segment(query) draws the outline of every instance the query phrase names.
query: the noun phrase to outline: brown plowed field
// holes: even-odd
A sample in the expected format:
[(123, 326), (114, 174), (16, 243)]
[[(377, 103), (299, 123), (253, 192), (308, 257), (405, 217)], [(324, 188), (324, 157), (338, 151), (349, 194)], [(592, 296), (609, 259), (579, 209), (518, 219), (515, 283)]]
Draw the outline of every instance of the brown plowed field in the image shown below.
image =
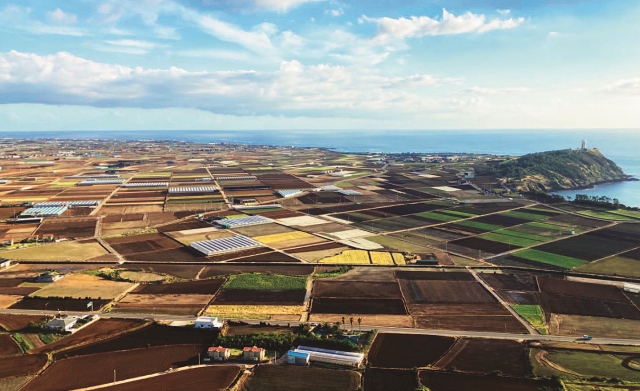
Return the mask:
[[(188, 230), (193, 229), (208, 228), (212, 227), (211, 225), (200, 221), (195, 219), (191, 220), (183, 221), (165, 225), (157, 228), (158, 232), (170, 232)], [(190, 214), (194, 214), (196, 212), (189, 212)]]
[(136, 214), (124, 214), (108, 215), (103, 217), (102, 222), (105, 223), (121, 222), (130, 221), (135, 221), (144, 220), (144, 214), (140, 213)]
[(173, 346), (163, 346), (91, 355), (60, 360), (55, 362), (25, 387), (23, 391), (64, 391), (104, 384), (112, 382), (116, 371), (116, 379), (123, 380), (155, 373), (182, 366), (197, 364), (197, 354), (202, 351), (201, 347), (192, 345), (177, 345)]
[(346, 281), (329, 281), (319, 280), (314, 282), (313, 293), (314, 298), (324, 297), (335, 298), (373, 298), (396, 299), (402, 299), (402, 294), (397, 282), (390, 282)]
[(502, 332), (527, 334), (528, 330), (517, 320), (511, 316), (449, 316), (425, 317), (415, 316), (416, 328), (443, 330), (472, 331), (479, 331)]
[(558, 295), (546, 293), (539, 293), (538, 296), (542, 307), (548, 318), (551, 313), (600, 317), (629, 319), (640, 320), (640, 312), (634, 305), (630, 304), (619, 303), (562, 295)]
[(410, 280), (400, 280), (402, 291), (407, 303), (418, 304), (491, 304), (496, 302), (496, 299), (488, 292), (484, 288), (480, 283), (472, 281)]
[(286, 174), (263, 174), (258, 177), (260, 182), (261, 182), (275, 190), (286, 189), (306, 189), (315, 187), (308, 183), (292, 175)]
[(404, 315), (408, 314), (401, 299), (346, 299), (324, 298), (312, 299), (312, 313), (343, 314), (377, 314)]
[(469, 221), (501, 226), (508, 227), (523, 224), (529, 222), (529, 220), (522, 219), (514, 217), (506, 216), (498, 214), (488, 215), (479, 217)]
[(418, 374), (412, 370), (401, 370), (373, 368), (367, 369), (364, 375), (364, 391), (388, 391), (392, 390), (397, 391), (415, 391), (419, 387), (418, 378)]
[(30, 322), (38, 322), (42, 320), (47, 318), (47, 317), (35, 315), (22, 315), (4, 314), (0, 314), (0, 327), (8, 331), (19, 331), (24, 329), (28, 326)]
[(305, 289), (276, 291), (270, 290), (236, 289), (227, 289), (220, 291), (213, 300), (213, 304), (257, 305), (299, 305), (303, 303), (306, 293)]
[(10, 356), (23, 353), (22, 351), (10, 334), (0, 334), (0, 357)]
[(413, 280), (432, 280), (436, 281), (440, 280), (445, 281), (475, 281), (474, 277), (470, 273), (466, 272), (445, 272), (423, 271), (402, 271), (400, 270), (395, 272), (396, 278), (400, 279)]
[(294, 248), (285, 250), (288, 252), (293, 254), (303, 252), (316, 251), (320, 251), (341, 248), (346, 246), (340, 243), (332, 242), (328, 242), (330, 243), (325, 243), (308, 246)]
[(494, 376), (486, 376), (445, 372), (427, 371), (420, 371), (419, 375), (421, 384), (433, 391), (471, 390), (476, 391), (494, 391), (498, 390), (513, 391), (538, 391), (548, 384), (547, 382), (540, 380), (511, 378)]
[(182, 244), (172, 239), (160, 234), (144, 234), (146, 235), (141, 235), (129, 237), (134, 239), (130, 241), (124, 242), (115, 239), (105, 239), (115, 251), (125, 256), (147, 252), (153, 252), (163, 250), (173, 249), (182, 247)]
[(33, 287), (29, 287), (21, 288), (23, 287), (5, 288), (1, 288), (0, 286), (0, 295), (6, 295), (25, 296), (29, 295), (34, 292), (38, 291), (41, 288)]
[(274, 252), (265, 253), (258, 255), (251, 256), (232, 260), (231, 262), (239, 262), (243, 263), (248, 262), (277, 262), (296, 263), (300, 263), (301, 261), (286, 254), (276, 251), (272, 251)]
[(367, 359), (370, 364), (375, 367), (394, 368), (404, 368), (423, 367), (434, 363), (448, 351), (455, 341), (454, 337), (448, 337), (421, 335), (378, 333), (368, 353)]
[(136, 381), (125, 383), (118, 385), (107, 387), (100, 389), (106, 391), (129, 391), (152, 390), (175, 391), (204, 389), (213, 391), (228, 389), (238, 376), (241, 370), (239, 366), (230, 365), (211, 366), (180, 371)]
[(527, 275), (508, 274), (490, 273), (482, 273), (478, 275), (491, 286), (495, 289), (500, 290), (530, 291), (537, 291), (536, 283), (533, 276)]
[(141, 329), (136, 330), (105, 340), (96, 342), (88, 345), (77, 347), (55, 354), (54, 356), (56, 360), (63, 358), (97, 353), (101, 353), (140, 348), (145, 348), (148, 346), (157, 346), (185, 344), (189, 344), (198, 345), (204, 347), (211, 346), (219, 332), (210, 330), (178, 327), (164, 326), (156, 324), (152, 324)]
[(477, 237), (471, 237), (467, 238), (455, 240), (449, 242), (450, 249), (456, 250), (459, 247), (480, 251), (482, 255), (493, 254), (497, 254), (520, 248), (520, 246), (506, 244)]
[(200, 278), (206, 278), (231, 274), (252, 273), (269, 273), (293, 276), (301, 276), (310, 275), (314, 270), (314, 266), (294, 266), (262, 265), (258, 266), (229, 264), (230, 265), (221, 265), (207, 266), (200, 276)]
[(215, 294), (226, 280), (224, 279), (209, 279), (205, 280), (193, 281), (182, 283), (160, 284), (144, 284), (139, 286), (133, 290), (133, 293), (140, 294)]
[(27, 297), (19, 301), (8, 308), (15, 309), (41, 310), (80, 311), (89, 311), (91, 308), (87, 308), (87, 303), (92, 301), (94, 310), (98, 310), (107, 304), (111, 302), (111, 300), (85, 299), (65, 299), (43, 298), (34, 298)]
[(20, 376), (25, 376), (30, 374), (34, 374), (41, 370), (47, 362), (47, 356), (44, 354), (39, 354), (35, 355), (25, 355), (14, 357), (0, 358), (0, 378)]
[(333, 324), (337, 322), (341, 322), (343, 316), (347, 318), (354, 316), (354, 329), (358, 329), (357, 321), (358, 317), (362, 319), (361, 326), (386, 327), (390, 327), (413, 328), (414, 326), (413, 318), (408, 315), (399, 315), (361, 314), (350, 313), (346, 314), (312, 314), (308, 317), (310, 322), (322, 323), (327, 322)]
[(116, 307), (120, 308), (129, 307), (147, 308), (154, 307), (181, 307), (185, 306), (189, 307), (198, 306), (202, 307), (207, 304), (213, 297), (213, 295), (193, 294), (162, 294), (158, 295), (150, 294), (127, 294), (124, 298), (117, 303)]
[(0, 288), (9, 288), (16, 287), (24, 282), (25, 281), (20, 279), (6, 278), (0, 278)]
[(206, 258), (208, 262), (218, 262), (230, 260), (234, 260), (236, 258), (250, 257), (251, 258), (259, 255), (273, 252), (274, 251), (266, 247), (258, 247), (260, 248), (255, 248), (239, 251), (210, 256)]
[(509, 304), (527, 304), (534, 305), (539, 303), (538, 296), (536, 292), (522, 291), (511, 291), (497, 290), (498, 294)]
[(30, 353), (48, 353), (81, 344), (89, 343), (114, 336), (114, 335), (130, 329), (144, 325), (146, 322), (142, 320), (116, 319), (101, 319), (93, 323), (62, 339), (52, 343), (30, 351)]
[(45, 221), (39, 228), (37, 231), (38, 234), (52, 234), (57, 238), (75, 238), (90, 237), (94, 236), (97, 220), (95, 219), (76, 219), (60, 220), (56, 219), (56, 220)]
[[(178, 265), (156, 264), (143, 264), (127, 263), (123, 266), (130, 270), (141, 270), (163, 274), (167, 274), (181, 278), (188, 279), (194, 279), (202, 268), (202, 266), (196, 265)], [(205, 276), (201, 276), (202, 278), (206, 278)]]
[(488, 374), (497, 370), (507, 376), (524, 377), (529, 374), (529, 369), (528, 356), (524, 345), (518, 342), (509, 340), (473, 339), (467, 339), (456, 343), (464, 342), (464, 348), (456, 354), (452, 352), (453, 357), (445, 357), (442, 359), (447, 361), (447, 365), (442, 368), (446, 370), (454, 368), (458, 371), (483, 374)]
[(427, 317), (432, 316), (449, 316), (453, 315), (466, 316), (509, 316), (510, 314), (506, 308), (500, 304), (497, 303), (493, 304), (477, 304), (473, 305), (461, 304), (407, 304), (407, 307), (410, 314), (416, 316), (423, 316)]
[(359, 373), (351, 371), (301, 367), (281, 365), (263, 365), (255, 368), (253, 376), (244, 387), (244, 391), (274, 391), (278, 390), (299, 391), (354, 391), (359, 388), (361, 379)]
[(566, 295), (584, 298), (629, 304), (629, 300), (624, 294), (621, 289), (615, 286), (580, 282), (559, 279), (549, 278), (538, 278), (538, 283), (542, 292), (553, 294)]
[(173, 249), (141, 253), (126, 256), (126, 259), (135, 262), (158, 262), (162, 263), (179, 262), (209, 262), (210, 260), (201, 253), (196, 250), (189, 247), (182, 247)]

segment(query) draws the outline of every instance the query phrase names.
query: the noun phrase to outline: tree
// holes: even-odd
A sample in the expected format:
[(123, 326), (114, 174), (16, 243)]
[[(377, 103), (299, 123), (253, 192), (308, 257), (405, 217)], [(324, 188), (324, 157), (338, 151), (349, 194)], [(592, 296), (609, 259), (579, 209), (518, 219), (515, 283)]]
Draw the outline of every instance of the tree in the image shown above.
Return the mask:
[(359, 327), (359, 331), (361, 332), (361, 328), (362, 318), (360, 317), (357, 319)]
[(345, 319), (345, 316), (342, 316), (341, 320), (342, 319), (343, 330), (344, 329), (345, 321), (346, 317)]
[(353, 324), (354, 318), (352, 317), (349, 318), (351, 327), (351, 332), (353, 332)]

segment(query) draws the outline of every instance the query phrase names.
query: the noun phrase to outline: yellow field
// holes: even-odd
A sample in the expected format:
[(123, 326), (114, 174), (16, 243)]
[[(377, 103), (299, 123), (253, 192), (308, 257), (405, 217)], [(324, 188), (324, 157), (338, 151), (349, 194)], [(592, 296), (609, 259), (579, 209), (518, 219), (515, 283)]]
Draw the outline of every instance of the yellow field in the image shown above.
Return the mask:
[(291, 232), (275, 234), (261, 236), (255, 237), (253, 239), (262, 243), (267, 244), (275, 243), (285, 241), (311, 238), (314, 236), (304, 232), (296, 231), (295, 232)]
[(34, 297), (63, 297), (82, 298), (89, 297), (95, 299), (99, 298), (104, 299), (116, 298), (134, 285), (130, 283), (110, 281), (95, 276), (84, 274), (69, 274), (61, 279), (30, 295)]
[(0, 309), (5, 309), (22, 299), (22, 296), (14, 295), (4, 295), (0, 294)]
[(325, 258), (319, 261), (319, 263), (344, 264), (370, 264), (370, 260), (369, 258), (368, 251), (362, 250), (346, 250), (341, 254), (331, 257)]
[(142, 282), (161, 281), (167, 278), (164, 276), (153, 273), (143, 272), (128, 271), (124, 271), (120, 273), (120, 277), (131, 281)]
[(389, 252), (376, 252), (372, 251), (368, 254), (370, 254), (371, 260), (373, 264), (386, 265), (394, 265), (394, 262), (392, 256)]
[(67, 260), (80, 261), (108, 254), (108, 253), (98, 242), (82, 243), (70, 241), (54, 244), (46, 244), (32, 247), (3, 253), (3, 257), (14, 260)]
[(396, 265), (406, 265), (406, 262), (403, 254), (399, 253), (393, 253), (393, 259)]
[(240, 318), (244, 317), (249, 318), (271, 315), (300, 315), (305, 310), (304, 306), (294, 306), (254, 305), (212, 305), (207, 307), (206, 314), (211, 315), (216, 315), (222, 317), (233, 317)]

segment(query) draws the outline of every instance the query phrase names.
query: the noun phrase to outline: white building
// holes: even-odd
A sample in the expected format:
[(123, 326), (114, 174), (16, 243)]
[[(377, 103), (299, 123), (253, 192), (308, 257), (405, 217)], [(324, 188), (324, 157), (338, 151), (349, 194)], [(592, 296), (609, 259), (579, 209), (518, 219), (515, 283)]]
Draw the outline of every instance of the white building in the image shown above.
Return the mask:
[(222, 328), (224, 322), (220, 322), (217, 317), (198, 317), (195, 322), (194, 328), (211, 329), (218, 329)]
[(71, 332), (71, 331), (79, 319), (76, 317), (67, 317), (65, 318), (55, 318), (45, 324), (45, 327), (49, 329), (67, 332)]

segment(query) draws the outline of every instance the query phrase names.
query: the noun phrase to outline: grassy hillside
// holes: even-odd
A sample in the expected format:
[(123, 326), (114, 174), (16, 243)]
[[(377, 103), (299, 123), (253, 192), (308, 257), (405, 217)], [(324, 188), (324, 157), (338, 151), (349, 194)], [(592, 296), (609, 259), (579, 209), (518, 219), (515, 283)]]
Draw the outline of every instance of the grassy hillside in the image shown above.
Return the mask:
[(597, 149), (579, 150), (571, 150), (567, 149), (529, 154), (514, 160), (503, 162), (496, 167), (497, 174), (522, 191), (529, 192), (543, 192), (566, 189), (582, 188), (591, 186), (598, 183), (630, 179), (616, 163), (603, 156)]

